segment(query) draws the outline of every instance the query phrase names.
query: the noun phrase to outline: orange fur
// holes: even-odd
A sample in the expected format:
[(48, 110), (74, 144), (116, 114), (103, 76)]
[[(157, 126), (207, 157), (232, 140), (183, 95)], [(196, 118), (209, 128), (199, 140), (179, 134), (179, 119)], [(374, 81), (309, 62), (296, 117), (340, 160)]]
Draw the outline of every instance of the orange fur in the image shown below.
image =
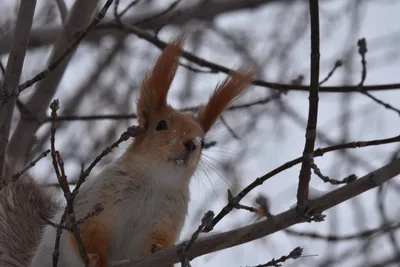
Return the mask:
[(245, 72), (242, 70), (239, 72), (231, 72), (230, 77), (227, 77), (225, 81), (217, 87), (206, 105), (201, 107), (198, 112), (197, 119), (206, 134), (212, 126), (223, 112), (234, 100), (240, 96), (242, 92), (246, 89), (251, 82), (255, 71), (249, 71)]
[[(108, 252), (110, 240), (111, 232), (113, 227), (111, 223), (103, 217), (98, 216), (87, 219), (80, 227), (80, 232), (83, 243), (88, 254), (90, 262), (92, 267), (108, 267)], [(73, 234), (69, 232), (70, 241), (74, 249), (79, 256), (80, 254), (79, 249), (75, 238)]]
[[(153, 253), (158, 250), (167, 248), (173, 246), (176, 239), (177, 233), (175, 229), (164, 226), (159, 228), (155, 228), (150, 232), (148, 236), (148, 240), (142, 252), (142, 255), (148, 255)], [(173, 267), (174, 265), (172, 264), (167, 266), (169, 267)]]
[(177, 37), (170, 43), (166, 46), (157, 60), (153, 68), (144, 80), (140, 92), (140, 96), (137, 105), (139, 119), (139, 123), (142, 127), (146, 124), (149, 114), (157, 109), (165, 107), (167, 103), (166, 100), (168, 91), (174, 78), (177, 69), (179, 64), (179, 58), (182, 53), (182, 48), (184, 39), (183, 34)]

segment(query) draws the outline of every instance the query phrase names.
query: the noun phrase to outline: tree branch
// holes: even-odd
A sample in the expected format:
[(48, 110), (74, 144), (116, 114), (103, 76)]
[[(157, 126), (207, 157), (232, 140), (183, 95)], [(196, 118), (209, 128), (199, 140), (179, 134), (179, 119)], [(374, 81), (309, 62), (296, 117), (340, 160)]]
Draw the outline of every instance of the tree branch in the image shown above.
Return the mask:
[[(25, 161), (32, 142), (33, 137), (40, 125), (39, 121), (41, 121), (45, 118), (47, 109), (56, 91), (69, 62), (75, 51), (74, 50), (61, 62), (57, 69), (49, 73), (44, 80), (38, 83), (32, 95), (26, 105), (27, 109), (38, 119), (38, 121), (26, 120), (20, 119), (11, 138), (8, 151), (9, 155), (16, 160)], [(48, 67), (60, 56), (69, 45), (71, 41), (75, 39), (76, 33), (80, 31), (89, 24), (94, 10), (95, 10), (98, 0), (77, 0), (74, 3), (68, 15), (65, 30), (59, 32), (58, 39), (53, 49), (48, 61)]]
[[(213, 252), (218, 251), (245, 243), (264, 237), (296, 224), (305, 222), (305, 218), (299, 217), (296, 209), (291, 209), (275, 216), (273, 220), (266, 220), (230, 231), (199, 239), (194, 243), (191, 249), (188, 253), (188, 257), (192, 259)], [(316, 199), (309, 201), (309, 206), (314, 214), (318, 214), (378, 186), (400, 174), (400, 157), (390, 163), (374, 171), (351, 183), (332, 191), (325, 195)], [(187, 242), (183, 242), (172, 247), (160, 251), (145, 257), (139, 261), (114, 265), (114, 267), (138, 267), (163, 266), (174, 263), (180, 262), (179, 253), (184, 247)]]
[(0, 183), (2, 183), (5, 178), (6, 170), (4, 166), (11, 124), (12, 117), (18, 93), (17, 89), (21, 74), (31, 30), (36, 3), (36, 0), (30, 1), (22, 1), (18, 13), (15, 30), (13, 34), (13, 39), (8, 60), (4, 79), (0, 91), (0, 169)]
[(320, 64), (319, 23), (319, 13), (318, 0), (310, 0), (311, 37), (311, 64), (310, 73), (311, 79), (310, 86), (308, 119), (306, 131), (306, 137), (301, 168), (299, 176), (299, 182), (297, 194), (297, 204), (299, 211), (303, 211), (308, 202), (309, 186), (311, 175), (311, 168), (313, 161), (317, 127), (318, 108), (319, 96), (318, 97), (319, 89), (319, 70)]
[[(193, 4), (190, 4), (175, 11), (175, 13), (170, 16), (163, 16), (153, 20), (153, 19), (141, 24), (141, 28), (148, 30), (155, 30), (166, 25), (181, 26), (191, 21), (196, 21), (200, 20), (204, 21), (211, 20), (220, 15), (248, 9), (254, 9), (258, 7), (280, 1), (281, 0), (220, 0), (218, 1), (197, 1)], [(51, 45), (56, 41), (57, 37), (63, 33), (64, 29), (63, 25), (57, 25), (55, 26), (47, 26), (33, 29), (29, 44), (29, 48), (38, 48), (44, 46)], [(124, 22), (128, 24), (133, 25), (148, 18), (152, 18), (158, 14), (160, 14), (160, 10), (145, 12), (141, 12), (138, 14), (124, 19)], [(97, 43), (105, 36), (115, 35), (115, 31), (103, 30), (102, 31), (92, 32), (85, 40), (89, 42)], [(6, 34), (1, 36), (0, 49), (0, 54), (7, 53), (11, 45), (12, 36)], [(101, 28), (107, 28), (108, 25), (116, 23), (112, 20), (108, 20), (100, 23)]]
[[(391, 143), (396, 142), (400, 142), (400, 135), (390, 138), (377, 140), (367, 141), (352, 142), (343, 144), (335, 145), (323, 148), (319, 148), (314, 151), (314, 157), (321, 157), (326, 153), (341, 149), (362, 147), (379, 145)], [(249, 193), (255, 188), (263, 184), (267, 180), (279, 173), (296, 165), (302, 162), (302, 156), (295, 159), (285, 163), (266, 174), (261, 177), (256, 178), (254, 181), (245, 188), (234, 198), (234, 202), (238, 203)], [(214, 219), (209, 226), (205, 228), (205, 232), (211, 231), (215, 225), (231, 211), (234, 207), (233, 203), (228, 203)]]

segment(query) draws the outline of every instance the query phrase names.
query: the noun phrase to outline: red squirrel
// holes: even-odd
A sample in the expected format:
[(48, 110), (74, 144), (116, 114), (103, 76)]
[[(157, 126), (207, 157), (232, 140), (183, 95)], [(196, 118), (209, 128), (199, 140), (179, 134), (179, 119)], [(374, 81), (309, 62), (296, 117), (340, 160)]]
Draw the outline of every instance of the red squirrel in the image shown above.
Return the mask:
[[(250, 85), (254, 74), (253, 70), (232, 71), (228, 77), (214, 91), (207, 104), (201, 106), (196, 114), (182, 113), (172, 108), (166, 101), (168, 92), (178, 67), (184, 41), (184, 37), (180, 35), (167, 44), (153, 67), (143, 81), (137, 103), (138, 121), (141, 134), (135, 137), (131, 145), (120, 157), (110, 164), (97, 177), (88, 177), (80, 189), (74, 202), (76, 217), (80, 219), (93, 210), (96, 204), (101, 203), (104, 208), (101, 213), (86, 220), (80, 226), (81, 236), (92, 266), (105, 267), (126, 260), (136, 260), (157, 250), (172, 246), (178, 239), (184, 223), (190, 198), (189, 185), (191, 178), (198, 165), (204, 144), (204, 137), (219, 117), (229, 106)], [(57, 229), (49, 225), (44, 228), (29, 267), (52, 267), (52, 257)], [(77, 266), (84, 266), (74, 236), (64, 229), (60, 242), (58, 267)], [(61, 206), (51, 220), (55, 222), (59, 221), (64, 210)]]

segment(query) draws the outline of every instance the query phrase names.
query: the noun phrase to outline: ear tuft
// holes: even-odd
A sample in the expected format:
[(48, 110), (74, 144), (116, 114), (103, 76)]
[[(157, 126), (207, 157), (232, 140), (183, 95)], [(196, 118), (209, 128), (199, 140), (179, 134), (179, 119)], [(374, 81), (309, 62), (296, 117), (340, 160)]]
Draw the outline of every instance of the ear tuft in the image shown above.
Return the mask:
[(182, 53), (182, 49), (184, 41), (184, 35), (179, 35), (166, 45), (166, 46), (157, 60), (154, 66), (148, 74), (146, 78), (143, 80), (139, 98), (137, 103), (137, 107), (140, 126), (145, 126), (148, 122), (148, 118), (151, 112), (164, 107), (167, 105), (166, 98), (179, 64), (179, 59)]
[(243, 66), (239, 71), (231, 71), (230, 76), (226, 78), (224, 82), (217, 87), (206, 105), (200, 107), (198, 112), (197, 119), (202, 128), (205, 133), (207, 133), (220, 116), (230, 105), (233, 101), (239, 97), (242, 93), (251, 83), (253, 79), (255, 72), (254, 70), (245, 70)]

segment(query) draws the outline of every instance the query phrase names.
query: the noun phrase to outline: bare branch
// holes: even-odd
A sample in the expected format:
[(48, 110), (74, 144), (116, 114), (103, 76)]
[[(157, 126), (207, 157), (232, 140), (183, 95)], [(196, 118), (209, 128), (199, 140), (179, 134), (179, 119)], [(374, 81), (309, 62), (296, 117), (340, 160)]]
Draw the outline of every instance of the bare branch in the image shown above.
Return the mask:
[[(76, 222), (73, 203), (74, 198), (72, 196), (67, 179), (64, 168), (64, 164), (60, 154), (55, 148), (55, 137), (56, 129), (57, 111), (59, 108), (59, 100), (55, 100), (50, 104), (52, 121), (51, 134), (50, 143), (51, 141), (51, 154), (53, 161), (53, 167), (67, 203), (64, 213), (58, 225), (62, 226), (64, 223), (66, 221), (71, 224), (71, 231), (75, 237), (80, 254), (83, 259), (85, 266), (89, 266), (89, 259), (81, 238), (79, 228)], [(53, 266), (56, 267), (58, 260), (58, 250), (60, 239), (62, 227), (58, 227), (57, 232), (53, 255), (57, 255), (57, 257), (53, 257)]]
[(47, 75), (58, 67), (61, 63), (64, 60), (72, 53), (79, 44), (85, 37), (101, 20), (105, 15), (108, 9), (112, 5), (113, 0), (108, 0), (105, 4), (101, 10), (89, 25), (82, 31), (78, 35), (68, 47), (61, 53), (47, 69), (39, 73), (31, 79), (19, 85), (19, 93), (20, 93), (27, 88), (31, 86), (37, 82), (43, 80)]
[(356, 180), (357, 178), (358, 177), (354, 174), (352, 174), (346, 177), (341, 180), (332, 179), (322, 173), (321, 171), (315, 163), (312, 163), (311, 167), (315, 174), (322, 180), (326, 183), (329, 183), (334, 185), (338, 185), (348, 183), (350, 183)]
[(206, 212), (204, 215), (198, 228), (192, 235), (190, 239), (187, 244), (188, 245), (185, 245), (181, 253), (181, 261), (182, 267), (190, 267), (190, 260), (187, 256), (188, 253), (197, 239), (202, 230), (211, 222), (214, 216), (214, 212), (210, 210), (211, 211)]
[(75, 197), (82, 184), (83, 184), (85, 180), (89, 175), (92, 170), (98, 163), (102, 158), (108, 154), (121, 143), (128, 140), (129, 138), (134, 137), (142, 133), (140, 128), (136, 126), (131, 126), (125, 132), (121, 134), (120, 138), (110, 146), (105, 148), (97, 158), (90, 164), (88, 168), (81, 172), (78, 182), (72, 193)]
[(289, 259), (296, 259), (300, 257), (303, 251), (303, 249), (299, 247), (297, 247), (291, 251), (287, 256), (283, 256), (278, 259), (277, 260), (273, 259), (267, 263), (258, 265), (254, 267), (265, 267), (272, 266), (277, 267), (282, 265), (279, 263), (282, 263), (288, 260)]
[(66, 18), (68, 14), (68, 10), (66, 5), (64, 1), (65, 0), (56, 0), (56, 3), (60, 13), (61, 20), (63, 25), (65, 25), (66, 21)]
[[(21, 118), (17, 125), (13, 135), (10, 140), (8, 152), (13, 159), (25, 161), (30, 148), (35, 134), (40, 125), (38, 122), (43, 120), (46, 116), (47, 107), (50, 103), (71, 58), (75, 51), (74, 49), (60, 64), (57, 69), (51, 72), (45, 79), (38, 83), (29, 100), (26, 104), (26, 108), (37, 118), (37, 121), (25, 120)], [(60, 31), (47, 64), (49, 66), (63, 53), (68, 46), (76, 37), (76, 33), (79, 32), (89, 24), (94, 10), (98, 1), (96, 0), (76, 0), (69, 12), (67, 22), (65, 26), (65, 30)]]
[(310, 4), (311, 34), (311, 65), (310, 72), (311, 80), (310, 84), (309, 103), (308, 121), (305, 135), (306, 137), (301, 168), (299, 176), (299, 181), (297, 195), (297, 205), (300, 212), (303, 212), (307, 205), (309, 190), (309, 184), (311, 176), (311, 167), (314, 156), (314, 149), (316, 137), (317, 125), (319, 93), (319, 72), (320, 64), (319, 23), (319, 11), (318, 0), (310, 0)]
[(12, 180), (15, 181), (21, 176), (25, 173), (30, 169), (36, 165), (39, 161), (48, 155), (49, 152), (50, 154), (50, 150), (46, 150), (46, 151), (42, 153), (27, 166), (25, 168), (18, 172), (13, 175), (12, 176)]
[(289, 229), (285, 229), (285, 233), (296, 236), (324, 240), (330, 242), (350, 241), (356, 239), (364, 239), (378, 234), (382, 234), (386, 233), (390, 231), (397, 230), (400, 228), (400, 222), (392, 224), (384, 224), (376, 228), (359, 232), (353, 234), (345, 235), (324, 235), (314, 232), (299, 232)]
[(334, 67), (332, 69), (328, 74), (327, 77), (322, 80), (319, 84), (320, 86), (329, 80), (337, 69), (343, 65), (343, 64), (342, 60), (337, 60), (335, 63)]
[(6, 153), (8, 146), (8, 142), (13, 112), (18, 93), (18, 85), (20, 78), (23, 64), (30, 35), (36, 4), (36, 0), (21, 2), (19, 9), (14, 33), (13, 34), (13, 39), (8, 60), (4, 79), (0, 91), (0, 169), (0, 182), (4, 182), (6, 171), (4, 165)]
[[(379, 145), (383, 144), (387, 144), (395, 142), (400, 142), (400, 135), (395, 137), (384, 139), (368, 141), (364, 141), (345, 143), (346, 144), (335, 145), (323, 148), (319, 148), (314, 151), (314, 158), (323, 156), (325, 153), (343, 149), (363, 147)], [(255, 188), (263, 184), (267, 180), (279, 173), (296, 165), (302, 162), (302, 157), (299, 157), (276, 168), (263, 176), (256, 179), (249, 185), (245, 188), (235, 197), (235, 201), (239, 202), (250, 192)], [(231, 211), (234, 207), (232, 203), (228, 203), (219, 213), (214, 219), (209, 228), (205, 228), (205, 232), (211, 231), (215, 225)]]
[(386, 103), (367, 92), (364, 88), (364, 83), (366, 78), (367, 72), (367, 68), (366, 64), (367, 64), (366, 60), (367, 46), (365, 38), (363, 38), (359, 40), (357, 44), (359, 48), (358, 51), (361, 57), (362, 70), (360, 83), (358, 84), (359, 90), (359, 92), (365, 95), (377, 103), (383, 106), (387, 109), (394, 111), (399, 115), (400, 115), (400, 109), (398, 109), (387, 103)]

